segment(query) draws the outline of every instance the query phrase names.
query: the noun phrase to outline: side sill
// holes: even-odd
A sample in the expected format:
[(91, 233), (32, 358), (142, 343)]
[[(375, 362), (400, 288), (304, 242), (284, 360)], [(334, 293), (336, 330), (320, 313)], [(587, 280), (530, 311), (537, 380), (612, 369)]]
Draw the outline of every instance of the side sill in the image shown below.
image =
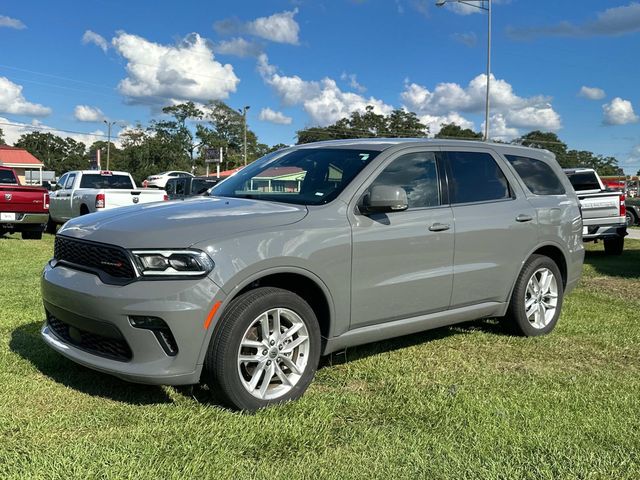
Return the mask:
[(486, 302), (480, 304), (404, 319), (353, 329), (339, 336), (328, 339), (324, 347), (323, 356), (346, 348), (415, 333), (427, 330), (487, 317), (503, 315), (507, 305), (502, 302)]

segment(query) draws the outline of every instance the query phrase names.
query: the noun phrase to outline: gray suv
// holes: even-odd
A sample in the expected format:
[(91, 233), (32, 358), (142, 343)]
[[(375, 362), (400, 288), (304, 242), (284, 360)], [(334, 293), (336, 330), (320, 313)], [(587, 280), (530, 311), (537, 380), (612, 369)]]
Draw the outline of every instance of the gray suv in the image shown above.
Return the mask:
[(557, 323), (564, 295), (573, 289), (580, 277), (583, 259), (582, 223), (577, 196), (550, 152), (492, 143), (414, 139), (368, 139), (324, 142), (293, 147), (267, 155), (216, 186), (208, 197), (126, 207), (76, 218), (66, 223), (56, 236), (54, 257), (46, 266), (41, 280), (46, 317), (41, 336), (50, 347), (79, 364), (135, 382), (172, 385), (206, 383), (233, 407), (249, 411), (300, 397), (311, 382), (321, 356), (352, 346), (481, 318), (500, 317), (520, 335), (533, 336), (549, 333)]

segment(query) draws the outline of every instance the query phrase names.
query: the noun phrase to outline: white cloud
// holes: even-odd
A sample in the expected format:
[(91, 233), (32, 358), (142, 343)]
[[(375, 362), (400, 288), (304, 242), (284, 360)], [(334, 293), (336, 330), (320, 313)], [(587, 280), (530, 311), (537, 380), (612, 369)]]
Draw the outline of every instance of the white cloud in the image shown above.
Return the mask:
[(258, 116), (260, 120), (277, 124), (288, 125), (292, 123), (292, 118), (285, 115), (281, 112), (272, 110), (271, 108), (263, 108)]
[(21, 135), (33, 132), (50, 133), (65, 138), (69, 137), (77, 141), (84, 143), (87, 147), (96, 141), (101, 140), (106, 140), (106, 133), (101, 130), (97, 130), (87, 133), (73, 133), (62, 131), (46, 125), (35, 119), (30, 123), (26, 123), (11, 121), (0, 116), (0, 128), (2, 128), (6, 140), (8, 144), (13, 145), (18, 140)]
[(108, 48), (108, 43), (106, 39), (102, 36), (90, 30), (86, 30), (83, 35), (82, 42), (84, 45), (89, 44), (93, 44), (99, 47), (104, 52), (106, 52)]
[[(509, 141), (521, 135), (520, 132), (517, 128), (509, 127), (507, 124), (507, 120), (503, 114), (495, 114), (490, 116), (490, 138), (502, 141)], [(484, 122), (482, 122), (481, 128), (483, 132), (485, 127)]]
[(628, 167), (631, 171), (627, 173), (635, 174), (640, 168), (640, 144), (633, 147), (631, 151), (626, 158), (622, 163), (624, 167)]
[(640, 119), (634, 112), (631, 102), (618, 97), (616, 97), (609, 103), (603, 105), (603, 109), (604, 117), (603, 122), (607, 125), (621, 125), (638, 122)]
[(244, 33), (259, 37), (273, 42), (297, 45), (299, 42), (299, 33), (300, 29), (298, 24), (294, 17), (298, 12), (297, 8), (293, 10), (277, 13), (267, 17), (260, 17), (252, 21), (244, 23), (236, 19), (227, 19), (214, 23), (214, 29), (220, 34)]
[(640, 3), (632, 2), (628, 5), (610, 8), (597, 13), (596, 19), (580, 24), (576, 24), (566, 21), (551, 25), (534, 27), (510, 28), (506, 31), (513, 38), (519, 40), (528, 40), (543, 36), (581, 37), (602, 36), (617, 36), (640, 31)]
[(74, 110), (74, 116), (76, 120), (84, 122), (99, 122), (105, 119), (103, 112), (99, 108), (86, 105), (77, 105)]
[(214, 45), (214, 52), (218, 54), (227, 55), (232, 55), (240, 57), (257, 57), (262, 51), (261, 46), (256, 43), (248, 41), (240, 37), (229, 40), (220, 42)]
[[(441, 116), (459, 112), (478, 113), (483, 112), (485, 107), (486, 85), (486, 74), (481, 74), (472, 79), (465, 88), (457, 83), (439, 83), (432, 92), (422, 85), (407, 82), (401, 96), (406, 108), (421, 115)], [(501, 116), (496, 118), (498, 122), (505, 121), (504, 127), (498, 124), (496, 128), (496, 135), (506, 132), (514, 133), (513, 127), (532, 128), (555, 131), (561, 128), (561, 120), (559, 115), (550, 104), (550, 98), (542, 96), (535, 96), (526, 98), (516, 95), (511, 85), (504, 80), (495, 78), (492, 74), (491, 80), (490, 101), (492, 114)]]
[(41, 116), (45, 116), (51, 114), (51, 109), (42, 105), (29, 102), (23, 96), (22, 91), (23, 87), (12, 82), (7, 77), (0, 77), (0, 113), (6, 113), (18, 115)]
[(163, 45), (149, 41), (139, 36), (121, 32), (112, 39), (112, 44), (118, 53), (126, 59), (128, 76), (119, 83), (119, 91), (131, 100), (137, 102), (160, 103), (170, 99), (202, 101), (225, 99), (235, 90), (239, 80), (230, 64), (222, 64), (216, 61), (210, 44), (196, 32), (189, 35), (177, 45)]
[(272, 16), (258, 18), (248, 24), (248, 32), (256, 36), (275, 42), (279, 43), (298, 44), (299, 26), (294, 17), (298, 12), (297, 8), (292, 11), (287, 11), (271, 15)]
[(347, 117), (354, 111), (365, 111), (367, 105), (371, 105), (377, 114), (387, 114), (394, 110), (392, 106), (386, 104), (381, 100), (371, 97), (367, 98), (357, 93), (343, 91), (337, 86), (336, 81), (328, 77), (318, 81), (310, 81), (304, 80), (298, 76), (284, 76), (277, 73), (277, 68), (269, 64), (267, 56), (263, 53), (258, 59), (258, 70), (263, 77), (264, 81), (274, 89), (284, 105), (301, 105), (314, 123), (323, 126), (333, 123), (342, 118)]
[(592, 100), (599, 100), (605, 98), (606, 94), (604, 90), (596, 87), (592, 87), (582, 86), (578, 94), (578, 96)]
[(421, 122), (429, 127), (429, 134), (432, 136), (440, 132), (442, 125), (455, 124), (464, 129), (468, 128), (474, 130), (475, 128), (474, 123), (463, 117), (455, 111), (442, 116), (425, 114), (418, 117)]
[(339, 78), (344, 81), (348, 81), (348, 86), (360, 93), (364, 93), (367, 89), (357, 81), (357, 75), (353, 73), (349, 74), (344, 71)]
[(21, 20), (13, 18), (6, 16), (0, 15), (0, 27), (11, 28), (20, 30), (26, 28), (26, 26)]

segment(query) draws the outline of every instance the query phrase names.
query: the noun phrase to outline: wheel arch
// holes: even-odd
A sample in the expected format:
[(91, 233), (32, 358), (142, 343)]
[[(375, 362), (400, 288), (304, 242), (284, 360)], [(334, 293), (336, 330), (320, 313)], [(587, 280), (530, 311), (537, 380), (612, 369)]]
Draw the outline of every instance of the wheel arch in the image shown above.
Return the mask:
[[(333, 335), (333, 331), (335, 315), (335, 305), (331, 294), (326, 284), (316, 275), (310, 271), (300, 267), (291, 266), (287, 267), (283, 266), (259, 271), (239, 281), (229, 289), (229, 293), (224, 301), (222, 311), (217, 314), (216, 318), (222, 318), (226, 310), (236, 297), (253, 289), (265, 286), (270, 286), (285, 289), (297, 294), (308, 303), (316, 315), (321, 333), (322, 352), (324, 351), (327, 340)], [(202, 359), (212, 339), (217, 333), (220, 322), (218, 320), (203, 345), (200, 357)]]
[(525, 257), (509, 291), (509, 295), (505, 303), (504, 310), (505, 314), (511, 300), (513, 291), (525, 265), (532, 255), (543, 255), (553, 260), (556, 264), (561, 272), (563, 289), (566, 288), (568, 277), (568, 266), (566, 256), (561, 247), (553, 243), (546, 243), (537, 246)]

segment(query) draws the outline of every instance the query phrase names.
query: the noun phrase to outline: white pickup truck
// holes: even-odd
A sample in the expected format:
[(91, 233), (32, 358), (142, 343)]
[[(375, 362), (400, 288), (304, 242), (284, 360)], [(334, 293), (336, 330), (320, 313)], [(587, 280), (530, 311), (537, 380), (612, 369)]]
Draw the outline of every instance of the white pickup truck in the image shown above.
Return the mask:
[(626, 216), (625, 195), (619, 191), (608, 190), (599, 177), (595, 170), (588, 168), (563, 169), (574, 188), (580, 201), (583, 220), (583, 242), (595, 242), (603, 239), (605, 253), (611, 255), (621, 255), (624, 248), (624, 238), (627, 234), (626, 224), (627, 224)]
[(134, 180), (128, 172), (108, 171), (86, 170), (84, 171), (70, 171), (63, 175), (57, 183), (57, 187), (50, 195), (49, 220), (46, 228), (49, 233), (55, 233), (56, 225), (63, 223), (74, 217), (104, 210), (141, 203), (147, 203), (168, 200), (168, 196), (164, 190), (154, 189), (137, 189)]

